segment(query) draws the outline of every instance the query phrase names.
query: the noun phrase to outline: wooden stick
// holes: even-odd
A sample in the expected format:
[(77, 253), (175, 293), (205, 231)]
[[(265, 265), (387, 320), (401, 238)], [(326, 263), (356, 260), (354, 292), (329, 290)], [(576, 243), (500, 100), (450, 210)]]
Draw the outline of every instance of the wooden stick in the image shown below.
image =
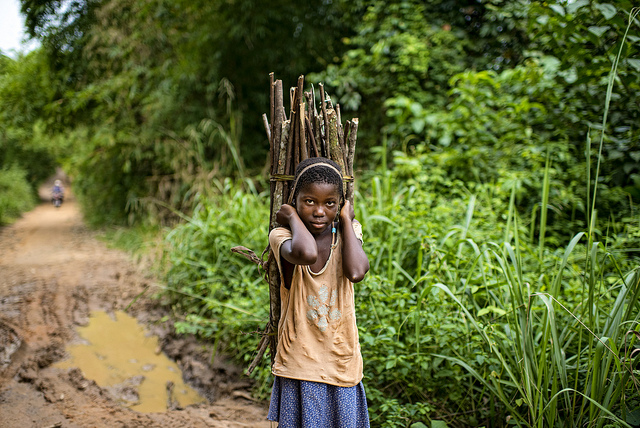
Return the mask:
[[(280, 149), (280, 158), (278, 164), (278, 174), (288, 174), (287, 169), (288, 160), (287, 155), (288, 156), (287, 150), (289, 137), (290, 125), (289, 121), (282, 122)], [(276, 184), (276, 192), (274, 196), (275, 201), (274, 204), (279, 208), (284, 203), (288, 202), (289, 187), (290, 187), (288, 182), (278, 181)], [(273, 223), (275, 226), (275, 218)]]
[(304, 129), (304, 88), (303, 90), (304, 82), (304, 75), (300, 75), (297, 82), (295, 107), (296, 113), (296, 145), (298, 152), (297, 162), (296, 165), (308, 156), (306, 147)]
[(290, 117), (293, 112), (294, 108), (295, 89), (295, 87), (291, 87), (290, 90)]
[[(340, 145), (342, 149), (343, 157), (345, 154), (345, 147), (344, 134), (341, 119), (341, 115), (340, 108), (339, 104), (336, 104), (336, 108), (335, 109), (337, 116), (337, 130), (338, 140)], [(345, 172), (343, 169), (343, 173)]]
[[(274, 74), (272, 71), (269, 75), (270, 81), (270, 112), (269, 119), (272, 126), (273, 126), (275, 118), (275, 89)], [(273, 128), (270, 128), (270, 135), (273, 135)], [(272, 160), (275, 165), (275, 159), (272, 159)], [(270, 143), (274, 143), (271, 141), (270, 139)]]
[[(350, 130), (349, 135), (349, 152), (347, 158), (348, 163), (351, 176), (354, 176), (354, 167), (353, 167), (355, 152), (358, 125), (359, 121), (358, 118), (354, 118), (351, 122)], [(347, 185), (347, 191), (345, 197), (353, 204), (354, 192), (354, 182), (349, 182)]]
[(319, 84), (321, 96), (321, 107), (324, 123), (324, 131), (325, 141), (323, 153), (323, 156), (326, 156), (328, 159), (331, 156), (329, 144), (329, 121), (327, 115), (327, 110), (325, 104), (325, 95), (324, 88), (323, 84)]
[(324, 146), (322, 134), (322, 119), (320, 115), (316, 113), (313, 118), (314, 124), (315, 136), (315, 141), (319, 150), (319, 156), (325, 156)]
[[(341, 120), (340, 105), (336, 103), (337, 125), (337, 131), (339, 144), (341, 148), (341, 152), (343, 157), (343, 163), (347, 168), (347, 146), (345, 141), (343, 128)], [(343, 174), (347, 174), (347, 170), (343, 169)]]
[(345, 164), (343, 151), (339, 141), (338, 134), (337, 115), (334, 109), (330, 108), (327, 112), (329, 128), (328, 129), (328, 145), (330, 152), (331, 156), (330, 158), (338, 164), (343, 172), (345, 171)]
[(321, 123), (318, 116), (318, 112), (316, 107), (315, 88), (312, 84), (311, 89), (311, 107), (312, 105), (310, 121), (312, 122), (313, 126), (314, 143), (316, 144), (316, 156), (322, 156), (321, 126)]
[[(281, 156), (280, 152), (282, 131), (282, 124), (285, 119), (286, 121), (286, 114), (283, 105), (283, 96), (282, 81), (278, 79), (275, 83), (274, 92), (274, 114), (275, 116), (272, 125), (273, 134), (272, 135), (274, 148), (277, 148), (277, 153), (274, 154), (274, 164), (279, 164)], [(272, 172), (272, 174), (277, 173), (275, 168)]]
[[(282, 120), (286, 117), (283, 106), (282, 91), (282, 81), (273, 82), (273, 72), (270, 76), (270, 102), (271, 124), (269, 128), (266, 114), (262, 116), (269, 135), (270, 146), (271, 174), (282, 174), (286, 166), (286, 157), (290, 152), (287, 147), (288, 135), (288, 122)], [(279, 322), (281, 306), (279, 286), (280, 282), (279, 272), (275, 258), (271, 254), (265, 265), (261, 265), (266, 269), (268, 275), (270, 302), (270, 316), (259, 345), (257, 354), (248, 369), (247, 374), (252, 372), (262, 359), (265, 351), (269, 347), (271, 351), (271, 363), (274, 364), (277, 344), (277, 326)], [(270, 201), (270, 219), (269, 232), (278, 225), (275, 220), (277, 211), (281, 208), (284, 187), (282, 182), (270, 181), (271, 196)]]
[[(299, 105), (298, 124), (298, 131), (300, 151), (300, 159), (301, 161), (308, 158), (309, 156), (308, 148), (308, 144), (306, 140), (305, 125), (305, 120), (304, 105), (301, 101)], [(301, 96), (300, 101), (303, 100)]]
[(303, 84), (304, 86), (304, 75), (300, 75), (298, 79), (296, 90), (296, 94), (297, 100), (298, 105), (303, 103), (304, 95)]
[[(270, 82), (270, 125), (266, 114), (262, 114), (263, 122), (268, 137), (270, 149), (269, 152), (270, 174), (274, 175), (276, 168), (276, 160), (278, 156), (277, 152), (278, 148), (274, 142), (273, 137), (273, 125), (275, 118), (275, 101), (274, 74), (273, 72), (269, 74)], [(270, 198), (270, 224), (274, 221), (273, 198)], [(270, 181), (270, 192), (275, 193), (275, 183)]]
[[(308, 90), (305, 94), (306, 105), (305, 112), (305, 127), (306, 135), (313, 136), (314, 131), (313, 130), (313, 124), (311, 121), (311, 116), (313, 112), (312, 108), (313, 104), (312, 93)], [(313, 151), (312, 138), (306, 138), (307, 145), (308, 151), (310, 156), (313, 156)]]
[(357, 132), (358, 128), (359, 120), (358, 118), (353, 118), (351, 122), (349, 137), (349, 152), (348, 156), (350, 169), (350, 174), (353, 175), (354, 171), (353, 167), (353, 163), (355, 154), (355, 150), (357, 138)]
[[(269, 125), (266, 113), (262, 115), (265, 130), (268, 136), (269, 144), (269, 160), (270, 164), (269, 171), (272, 176), (275, 172), (276, 168), (276, 164), (274, 160), (278, 157), (277, 151), (278, 147), (274, 144), (274, 140), (272, 139), (271, 128), (272, 125)], [(273, 198), (270, 198), (270, 225), (273, 220)], [(275, 191), (275, 183), (270, 181), (270, 191), (272, 195)], [(273, 105), (273, 100), (271, 102)]]
[(347, 175), (351, 175), (350, 170), (351, 166), (349, 163), (349, 153), (350, 147), (349, 142), (349, 138), (351, 130), (351, 125), (352, 127), (351, 121), (347, 120), (345, 124), (345, 146), (346, 150), (345, 154), (346, 158), (346, 169), (347, 169), (345, 173)]
[(297, 108), (292, 112), (291, 121), (291, 131), (290, 136), (291, 142), (293, 149), (293, 153), (292, 171), (291, 175), (293, 175), (295, 171), (300, 160), (300, 152), (299, 129), (299, 124), (298, 113)]
[[(345, 124), (344, 130), (344, 134), (345, 152), (347, 155), (347, 159), (348, 161), (349, 143), (349, 134), (351, 125), (351, 121), (347, 120)], [(346, 175), (352, 175), (350, 170), (349, 172), (349, 170), (350, 164), (349, 166), (347, 161), (347, 168)]]
[[(286, 160), (285, 175), (291, 175), (293, 159), (292, 142), (291, 134), (290, 129), (290, 119), (282, 123), (287, 126), (286, 147), (287, 147), (286, 152)], [(288, 201), (288, 186), (284, 201)], [(283, 130), (283, 138), (285, 138)]]
[(256, 356), (248, 368), (246, 372), (247, 375), (251, 375), (251, 374), (261, 360), (269, 344), (269, 335), (263, 334), (258, 346), (258, 351)]
[(316, 107), (315, 89), (313, 85), (312, 84), (311, 91), (311, 97), (312, 101), (311, 104), (313, 107), (313, 117), (316, 117), (318, 114)]
[(271, 127), (270, 125), (266, 114), (262, 114), (263, 123), (267, 136), (268, 139), (270, 143), (270, 153), (272, 156), (270, 156), (271, 164), (272, 167), (275, 163), (273, 162), (274, 156), (273, 158), (273, 144), (271, 132)]
[(311, 145), (311, 147), (313, 150), (315, 157), (321, 156), (320, 155), (318, 149), (312, 129), (309, 118), (307, 116), (306, 120), (307, 126), (307, 131)]

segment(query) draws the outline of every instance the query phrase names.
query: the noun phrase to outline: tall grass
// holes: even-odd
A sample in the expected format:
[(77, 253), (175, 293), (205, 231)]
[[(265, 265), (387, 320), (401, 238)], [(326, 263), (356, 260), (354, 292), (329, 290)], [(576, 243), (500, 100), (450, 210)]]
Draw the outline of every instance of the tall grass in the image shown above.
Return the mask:
[[(456, 294), (445, 283), (434, 284), (458, 305), (470, 327), (481, 338), (487, 352), (499, 361), (498, 370), (480, 374), (464, 356), (438, 355), (463, 367), (501, 403), (506, 411), (504, 417), (519, 426), (602, 426), (608, 421), (627, 427), (628, 405), (638, 406), (640, 380), (634, 375), (638, 357), (631, 358), (635, 342), (629, 340), (640, 328), (637, 302), (640, 289), (640, 278), (638, 267), (624, 274), (615, 271), (615, 264), (606, 265), (603, 259), (609, 257), (599, 245), (594, 245), (589, 254), (591, 270), (584, 275), (571, 274), (572, 280), (583, 277), (585, 292), (572, 296), (565, 294), (577, 289), (575, 284), (562, 290), (567, 284), (565, 274), (580, 257), (586, 235), (578, 233), (561, 256), (552, 261), (554, 274), (545, 282), (543, 276), (526, 272), (523, 266), (521, 251), (527, 248), (505, 242), (501, 246), (489, 243), (481, 246), (481, 252), (495, 261), (500, 267), (503, 291), (491, 302), (506, 314), (487, 326), (483, 312), (475, 310), (475, 302), (469, 302), (468, 296)], [(581, 317), (582, 308), (595, 299), (594, 316), (591, 321)], [(617, 279), (609, 285), (613, 276)], [(590, 340), (581, 340), (584, 335)]]
[[(462, 401), (476, 400), (476, 410), (492, 426), (603, 426), (609, 423), (628, 427), (640, 414), (640, 381), (636, 374), (640, 360), (639, 323), (640, 272), (624, 260), (617, 260), (601, 242), (589, 243), (588, 232), (578, 232), (561, 252), (544, 244), (543, 226), (535, 240), (526, 234), (511, 196), (505, 233), (496, 228), (493, 235), (507, 239), (476, 241), (478, 236), (491, 237), (489, 232), (480, 230), (472, 214), (483, 207), (486, 196), (469, 197), (467, 206), (443, 232), (430, 218), (417, 222), (406, 215), (424, 203), (424, 194), (412, 186), (401, 187), (385, 176), (372, 178), (369, 208), (362, 208), (362, 222), (369, 235), (365, 244), (372, 259), (372, 274), (359, 290), (361, 335), (369, 384), (375, 388), (372, 392), (372, 420), (381, 426), (409, 426), (412, 422), (437, 417), (448, 419), (449, 424), (464, 426), (475, 422), (455, 410), (454, 395), (447, 397), (438, 378), (468, 385), (468, 396), (454, 388)], [(440, 362), (444, 360), (463, 368), (473, 377), (473, 383)], [(547, 166), (543, 183), (541, 206), (545, 207), (550, 190)], [(449, 402), (449, 413), (437, 408), (437, 401)], [(421, 415), (415, 406), (421, 402), (425, 405)], [(413, 416), (399, 409), (413, 409)], [(388, 404), (397, 403), (394, 412)]]
[[(481, 246), (480, 255), (492, 257), (500, 267), (504, 292), (494, 302), (505, 314), (496, 325), (502, 332), (490, 334), (482, 322), (481, 311), (469, 310), (475, 306), (443, 283), (434, 284), (459, 306), (470, 326), (483, 341), (488, 352), (499, 361), (499, 371), (492, 371), (489, 376), (479, 372), (463, 357), (441, 356), (463, 367), (503, 405), (509, 422), (520, 426), (553, 427), (603, 426), (610, 423), (628, 427), (637, 424), (640, 414), (640, 379), (636, 376), (640, 355), (636, 342), (640, 328), (638, 305), (640, 289), (640, 275), (638, 267), (622, 273), (615, 259), (605, 246), (597, 240), (595, 203), (597, 184), (587, 199), (587, 207), (591, 202), (589, 230), (576, 234), (560, 257), (550, 257), (550, 249), (545, 248), (546, 215), (549, 193), (549, 170), (550, 160), (548, 156), (543, 183), (536, 274), (526, 271), (521, 253), (530, 249), (519, 240), (517, 215), (513, 207), (509, 207), (509, 224), (515, 224), (513, 241), (506, 239), (500, 244), (489, 243)], [(607, 115), (620, 52), (615, 59), (609, 79), (594, 182), (598, 181)], [(573, 272), (569, 281), (580, 281), (577, 295), (568, 296), (576, 287), (567, 287), (567, 273), (578, 261), (585, 267), (579, 275)], [(630, 17), (631, 23), (640, 9), (634, 9)]]
[[(637, 380), (631, 367), (638, 362), (637, 340), (638, 322), (639, 275), (625, 259), (614, 258), (615, 249), (596, 243), (589, 248), (586, 231), (576, 234), (565, 249), (558, 250), (529, 236), (530, 227), (519, 218), (512, 191), (509, 205), (497, 209), (492, 204), (493, 192), (481, 192), (471, 196), (461, 187), (453, 198), (401, 180), (390, 173), (377, 173), (361, 180), (355, 211), (365, 230), (365, 247), (371, 262), (371, 272), (356, 287), (360, 336), (365, 364), (365, 379), (373, 427), (407, 427), (418, 422), (445, 420), (451, 426), (507, 426), (559, 426), (600, 425), (613, 420), (623, 427), (627, 418), (636, 415)], [(258, 336), (250, 333), (260, 328), (268, 318), (268, 289), (255, 265), (229, 251), (232, 246), (243, 245), (259, 252), (266, 244), (268, 197), (226, 180), (220, 183), (220, 197), (203, 200), (185, 223), (167, 235), (167, 287), (163, 296), (174, 311), (179, 331), (197, 334), (217, 344), (217, 349), (247, 362), (254, 355)], [(267, 398), (271, 381), (267, 360), (256, 372), (259, 397)]]

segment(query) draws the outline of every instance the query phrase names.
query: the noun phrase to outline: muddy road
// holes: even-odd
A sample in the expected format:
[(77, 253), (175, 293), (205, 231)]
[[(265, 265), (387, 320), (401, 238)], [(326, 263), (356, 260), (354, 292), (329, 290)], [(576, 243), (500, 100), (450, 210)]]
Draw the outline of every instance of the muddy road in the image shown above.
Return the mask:
[[(57, 368), (58, 363), (69, 359), (68, 346), (82, 341), (77, 330), (90, 323), (90, 314), (100, 311), (112, 315), (130, 305), (134, 298), (149, 286), (153, 289), (154, 279), (146, 275), (121, 252), (110, 249), (85, 227), (74, 200), (66, 200), (59, 209), (43, 200), (42, 204), (11, 226), (0, 229), (0, 428), (51, 427), (271, 427), (266, 420), (266, 404), (252, 402), (249, 395), (249, 382), (238, 369), (227, 362), (218, 359), (211, 361), (211, 350), (206, 345), (196, 343), (192, 338), (174, 336), (168, 325), (159, 321), (165, 315), (145, 293), (126, 312), (135, 317), (151, 332), (159, 337), (157, 353), (162, 351), (178, 363), (189, 383), (206, 399), (200, 404), (183, 406), (171, 401), (171, 382), (166, 383), (168, 410), (156, 412), (138, 412), (126, 405), (137, 400), (137, 387), (144, 382), (144, 375), (136, 376), (136, 381), (102, 388), (79, 368)], [(44, 187), (40, 197), (46, 200), (49, 191)]]

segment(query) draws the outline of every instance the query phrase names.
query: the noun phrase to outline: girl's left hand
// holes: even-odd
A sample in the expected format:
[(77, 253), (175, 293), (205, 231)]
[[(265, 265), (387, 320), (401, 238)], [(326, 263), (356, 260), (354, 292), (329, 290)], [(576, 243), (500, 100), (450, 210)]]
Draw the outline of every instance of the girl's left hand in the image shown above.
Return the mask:
[(353, 206), (350, 202), (351, 201), (346, 200), (343, 205), (340, 212), (339, 216), (340, 218), (340, 222), (343, 224), (351, 224), (352, 221), (355, 217), (354, 207)]

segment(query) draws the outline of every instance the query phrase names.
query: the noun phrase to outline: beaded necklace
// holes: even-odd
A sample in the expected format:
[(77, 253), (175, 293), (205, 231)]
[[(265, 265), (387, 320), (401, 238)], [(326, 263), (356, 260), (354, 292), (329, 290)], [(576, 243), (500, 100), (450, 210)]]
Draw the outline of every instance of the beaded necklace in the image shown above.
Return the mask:
[(336, 233), (337, 231), (335, 226), (335, 222), (332, 222), (332, 228), (331, 230), (332, 234), (332, 238), (331, 249), (334, 249), (337, 244), (337, 240)]

